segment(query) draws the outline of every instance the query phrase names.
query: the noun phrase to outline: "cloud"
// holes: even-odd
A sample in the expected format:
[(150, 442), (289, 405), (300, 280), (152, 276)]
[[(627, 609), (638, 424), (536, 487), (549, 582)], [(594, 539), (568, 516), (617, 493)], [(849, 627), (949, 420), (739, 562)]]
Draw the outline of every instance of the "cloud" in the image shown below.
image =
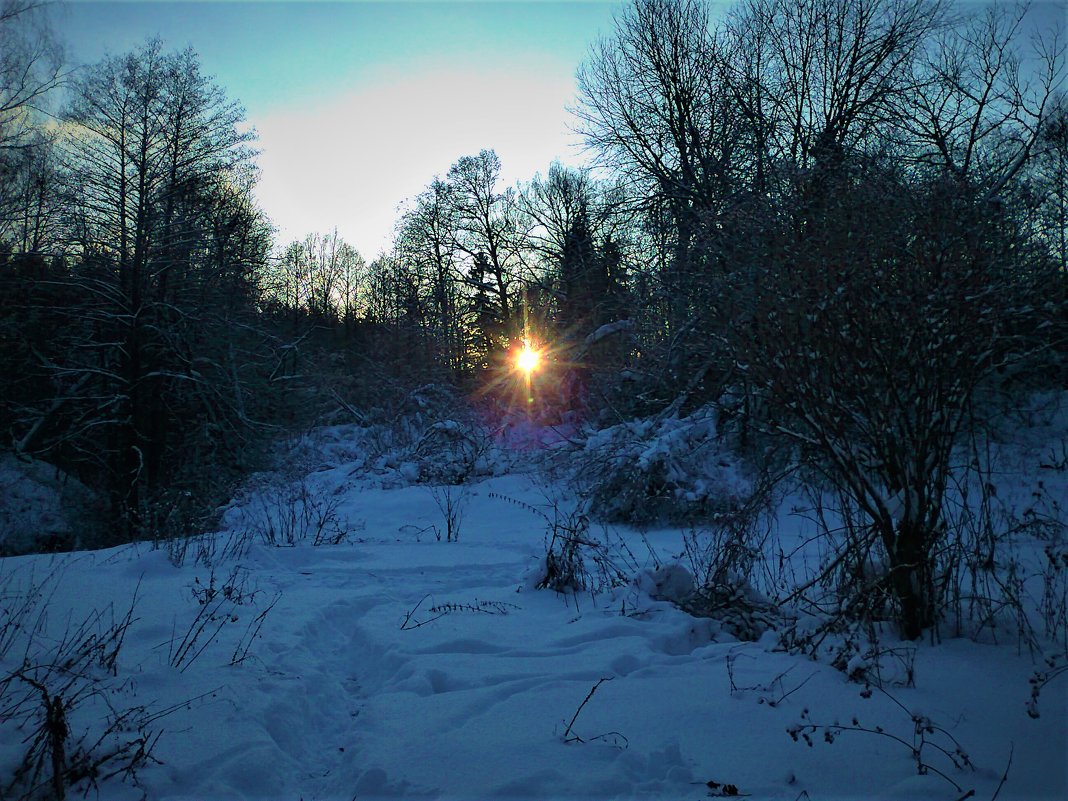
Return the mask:
[(565, 108), (574, 94), (574, 78), (557, 67), (536, 64), (512, 65), (496, 70), (427, 64), (406, 75), (383, 79), (320, 106), (289, 108), (252, 121), (260, 133), (262, 179), (257, 193), (263, 207), (279, 228), (281, 242), (335, 228), (369, 259), (388, 246), (399, 203), (421, 191), (435, 175), (444, 175), (456, 159), (488, 147), (496, 150), (502, 161), (505, 182), (510, 184), (545, 170), (553, 158), (576, 161)]

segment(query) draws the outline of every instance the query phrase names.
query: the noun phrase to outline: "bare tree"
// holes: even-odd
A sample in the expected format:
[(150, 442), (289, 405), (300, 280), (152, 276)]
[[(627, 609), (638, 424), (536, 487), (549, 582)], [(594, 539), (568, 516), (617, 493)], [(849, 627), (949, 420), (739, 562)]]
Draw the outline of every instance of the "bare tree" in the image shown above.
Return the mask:
[[(211, 425), (218, 435), (209, 449), (234, 446), (234, 437), (248, 424), (241, 378), (231, 346), (239, 338), (234, 309), (251, 309), (254, 263), (265, 256), (262, 220), (249, 203), (250, 135), (239, 128), (242, 112), (202, 73), (192, 52), (166, 53), (156, 40), (126, 55), (108, 58), (81, 74), (72, 87), (63, 157), (74, 269), (59, 282), (76, 286), (78, 298), (65, 309), (69, 322), (56, 333), (54, 350), (46, 363), (67, 402), (41, 407), (39, 421), (50, 416), (66, 424), (30, 425), (16, 439), (24, 451), (61, 453), (72, 467), (104, 477), (118, 529), (131, 536), (159, 519), (158, 498), (192, 457), (200, 426)], [(175, 425), (178, 419), (198, 422), (189, 426)]]
[(309, 234), (299, 246), (308, 288), (304, 292), (309, 312), (322, 320), (340, 320), (355, 310), (360, 270), (364, 260), (355, 249), (341, 238), (336, 229), (328, 235)]
[(461, 249), (458, 243), (459, 210), (453, 187), (440, 179), (434, 179), (428, 187), (414, 199), (403, 214), (396, 227), (395, 252), (407, 267), (420, 292), (426, 292), (431, 331), (429, 335), (438, 340), (438, 348), (448, 366), (453, 369), (462, 370), (469, 365), (463, 315), (463, 271), (461, 261)]
[(381, 255), (371, 263), (368, 270), (366, 320), (369, 330), (369, 341), (375, 358), (388, 367), (388, 371), (394, 375), (422, 374), (425, 378), (431, 369), (442, 365), (436, 349), (437, 343), (431, 335), (428, 320), (433, 313), (419, 275), (413, 273), (408, 263), (395, 253)]
[(54, 200), (54, 177), (50, 155), (51, 137), (42, 133), (37, 114), (47, 95), (63, 81), (63, 52), (51, 29), (46, 13), (46, 4), (35, 0), (0, 0), (0, 242), (8, 241), (12, 247), (23, 252), (40, 250), (50, 239), (46, 234), (45, 210)]
[(36, 0), (1, 0), (0, 5), (0, 151), (23, 146), (32, 128), (30, 110), (43, 99), (46, 94), (59, 85), (64, 76), (62, 69), (63, 52), (48, 23), (46, 13), (47, 3)]
[(717, 103), (716, 87), (719, 44), (710, 32), (707, 6), (695, 0), (677, 3), (660, 0), (638, 0), (617, 17), (615, 37), (597, 43), (579, 72), (580, 104), (576, 110), (580, 131), (602, 162), (646, 188), (654, 188), (663, 196), (696, 203), (714, 200), (730, 131), (729, 117)]
[(1061, 94), (1051, 108), (1041, 132), (1031, 177), (1033, 189), (1036, 195), (1034, 199), (1038, 218), (1039, 236), (1048, 242), (1060, 263), (1062, 272), (1068, 281), (1068, 95)]
[(669, 253), (659, 277), (669, 301), (668, 326), (673, 333), (687, 328), (701, 303), (694, 291), (707, 267), (704, 236), (740, 181), (737, 146), (742, 140), (739, 115), (731, 98), (721, 90), (726, 56), (722, 41), (710, 31), (707, 5), (699, 0), (638, 0), (617, 16), (615, 37), (597, 43), (579, 73), (580, 104), (576, 110), (579, 130), (602, 164), (634, 184), (636, 194), (649, 198), (649, 220), (667, 222), (662, 243)]
[(827, 163), (868, 144), (873, 136), (878, 148), (895, 125), (900, 104), (910, 102), (924, 81), (914, 69), (946, 17), (942, 0), (748, 0), (727, 25), (732, 34), (734, 63), (730, 83), (735, 96), (740, 98), (774, 159), (803, 169), (821, 161)]
[(293, 383), (302, 370), (303, 357), (330, 342), (339, 328), (346, 343), (351, 344), (360, 315), (365, 311), (368, 273), (364, 260), (355, 248), (343, 240), (336, 230), (327, 235), (313, 233), (298, 241), (293, 241), (272, 259), (259, 276), (264, 298), (276, 323), (276, 333), (281, 342), (277, 368), (273, 371), (276, 380)]
[(529, 248), (537, 252), (544, 261), (553, 262), (559, 260), (563, 252), (568, 233), (584, 216), (593, 238), (625, 240), (634, 221), (636, 204), (619, 181), (599, 181), (593, 177), (590, 170), (567, 167), (555, 161), (544, 176), (538, 174), (524, 186), (519, 198), (519, 205), (527, 220), (524, 229)]
[(579, 73), (578, 129), (603, 166), (625, 180), (633, 197), (642, 199), (645, 266), (632, 277), (646, 298), (647, 325), (641, 325), (642, 351), (656, 357), (645, 361), (649, 384), (639, 390), (649, 403), (665, 405), (699, 387), (702, 398), (714, 395), (728, 367), (713, 343), (729, 321), (730, 310), (723, 302), (722, 282), (732, 267), (728, 244), (734, 210), (752, 194), (754, 168), (753, 149), (755, 124), (731, 91), (736, 45), (721, 31), (711, 29), (708, 4), (701, 1), (636, 0), (617, 16), (615, 36), (596, 44)]
[[(362, 313), (364, 305), (363, 299), (367, 265), (362, 255), (351, 245), (343, 242), (337, 260), (338, 272), (337, 293), (339, 314), (346, 331), (350, 336), (355, 323)], [(334, 238), (338, 237), (335, 229)]]
[(0, 162), (0, 240), (16, 253), (48, 253), (55, 256), (60, 249), (61, 219), (61, 184), (55, 152), (55, 135), (44, 131), (37, 131), (23, 139), (24, 145), (7, 152)]
[(621, 246), (635, 215), (621, 184), (595, 181), (588, 170), (568, 168), (553, 162), (544, 178), (539, 175), (523, 187), (519, 203), (527, 220), (525, 236), (530, 247), (542, 261), (541, 275), (531, 276), (532, 280), (541, 284), (546, 296), (553, 299), (556, 326), (566, 337), (579, 342), (599, 326), (621, 312), (624, 281)]
[(483, 150), (476, 156), (464, 156), (450, 168), (446, 179), (455, 227), (454, 245), (468, 261), (466, 280), (475, 300), (475, 324), (486, 347), (491, 352), (499, 350), (507, 340), (521, 330), (521, 320), (517, 317), (515, 289), (522, 245), (516, 213), (516, 195), (511, 189), (499, 189), (501, 165), (496, 153), (490, 150)]
[(1041, 136), (1053, 94), (1064, 80), (1064, 29), (1032, 38), (1030, 48), (1022, 44), (1027, 7), (992, 4), (976, 15), (943, 29), (936, 43), (928, 49), (922, 62), (915, 65), (919, 90), (909, 94), (904, 105), (897, 105), (897, 116), (912, 138), (917, 160), (964, 181), (982, 182), (988, 197), (995, 198), (1029, 161)]

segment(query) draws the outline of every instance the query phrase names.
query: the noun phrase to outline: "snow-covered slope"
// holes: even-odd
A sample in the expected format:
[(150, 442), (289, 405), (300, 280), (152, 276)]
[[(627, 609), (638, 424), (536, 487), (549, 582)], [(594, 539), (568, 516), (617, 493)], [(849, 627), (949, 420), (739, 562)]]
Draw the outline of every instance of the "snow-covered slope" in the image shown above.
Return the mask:
[[(127, 743), (140, 732), (159, 733), (149, 760), (132, 775), (105, 776), (115, 759), (96, 773), (101, 798), (199, 799), (693, 799), (736, 794), (758, 799), (899, 798), (923, 799), (992, 798), (1008, 768), (998, 799), (1068, 799), (1066, 676), (1045, 688), (1037, 720), (1026, 713), (1035, 662), (1012, 643), (985, 646), (964, 640), (917, 646), (914, 686), (867, 690), (825, 662), (776, 650), (775, 635), (740, 643), (712, 619), (692, 617), (658, 596), (652, 570), (682, 552), (682, 531), (593, 532), (630, 545), (616, 553), (635, 581), (604, 592), (563, 595), (534, 587), (544, 571), (545, 539), (561, 491), (520, 474), (490, 477), (464, 488), (386, 485), (355, 470), (352, 452), (324, 448), (315, 470), (285, 491), (249, 496), (226, 513), (227, 529), (190, 547), (178, 568), (163, 549), (141, 544), (102, 552), (0, 560), (7, 629), (0, 636), (0, 672), (5, 675), (86, 640), (94, 644), (77, 665), (79, 678), (49, 692), (70, 704), (68, 761), (84, 734), (93, 744), (107, 721), (134, 709), (95, 753)], [(54, 688), (61, 670), (10, 678), (0, 728), (0, 775), (10, 777), (42, 720), (40, 683)], [(76, 632), (123, 630), (121, 650)], [(957, 770), (944, 752), (964, 748), (974, 769)], [(446, 542), (449, 502), (462, 513), (453, 520), (458, 542)], [(290, 546), (285, 533), (303, 519), (305, 536)], [(250, 548), (238, 547), (244, 531), (256, 534)], [(196, 564), (197, 555), (211, 553), (215, 565)], [(50, 775), (45, 748), (40, 782)], [(277, 545), (262, 543), (269, 528)]]

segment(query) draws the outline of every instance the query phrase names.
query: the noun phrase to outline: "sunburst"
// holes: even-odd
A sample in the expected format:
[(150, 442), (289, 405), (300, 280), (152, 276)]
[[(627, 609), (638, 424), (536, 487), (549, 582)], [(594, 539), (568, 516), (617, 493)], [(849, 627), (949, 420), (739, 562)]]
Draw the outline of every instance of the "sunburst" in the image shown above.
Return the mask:
[(516, 368), (529, 377), (539, 366), (541, 359), (540, 351), (533, 347), (528, 341), (524, 341), (523, 346), (519, 351), (516, 357)]

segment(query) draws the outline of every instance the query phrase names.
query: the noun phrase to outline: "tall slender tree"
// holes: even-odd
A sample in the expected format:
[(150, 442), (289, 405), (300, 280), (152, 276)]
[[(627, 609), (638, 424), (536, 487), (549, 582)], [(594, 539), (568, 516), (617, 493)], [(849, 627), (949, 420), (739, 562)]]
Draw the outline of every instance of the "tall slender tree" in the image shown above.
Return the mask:
[(506, 344), (506, 340), (521, 331), (522, 322), (517, 312), (515, 282), (518, 276), (521, 249), (515, 193), (511, 189), (500, 190), (501, 165), (498, 156), (491, 150), (483, 150), (476, 156), (464, 156), (450, 168), (447, 178), (455, 228), (454, 245), (467, 259), (468, 271), (467, 281), (481, 301), (476, 312), (476, 320), (495, 320), (491, 327), (482, 327), (479, 335), (490, 352), (498, 351)]

